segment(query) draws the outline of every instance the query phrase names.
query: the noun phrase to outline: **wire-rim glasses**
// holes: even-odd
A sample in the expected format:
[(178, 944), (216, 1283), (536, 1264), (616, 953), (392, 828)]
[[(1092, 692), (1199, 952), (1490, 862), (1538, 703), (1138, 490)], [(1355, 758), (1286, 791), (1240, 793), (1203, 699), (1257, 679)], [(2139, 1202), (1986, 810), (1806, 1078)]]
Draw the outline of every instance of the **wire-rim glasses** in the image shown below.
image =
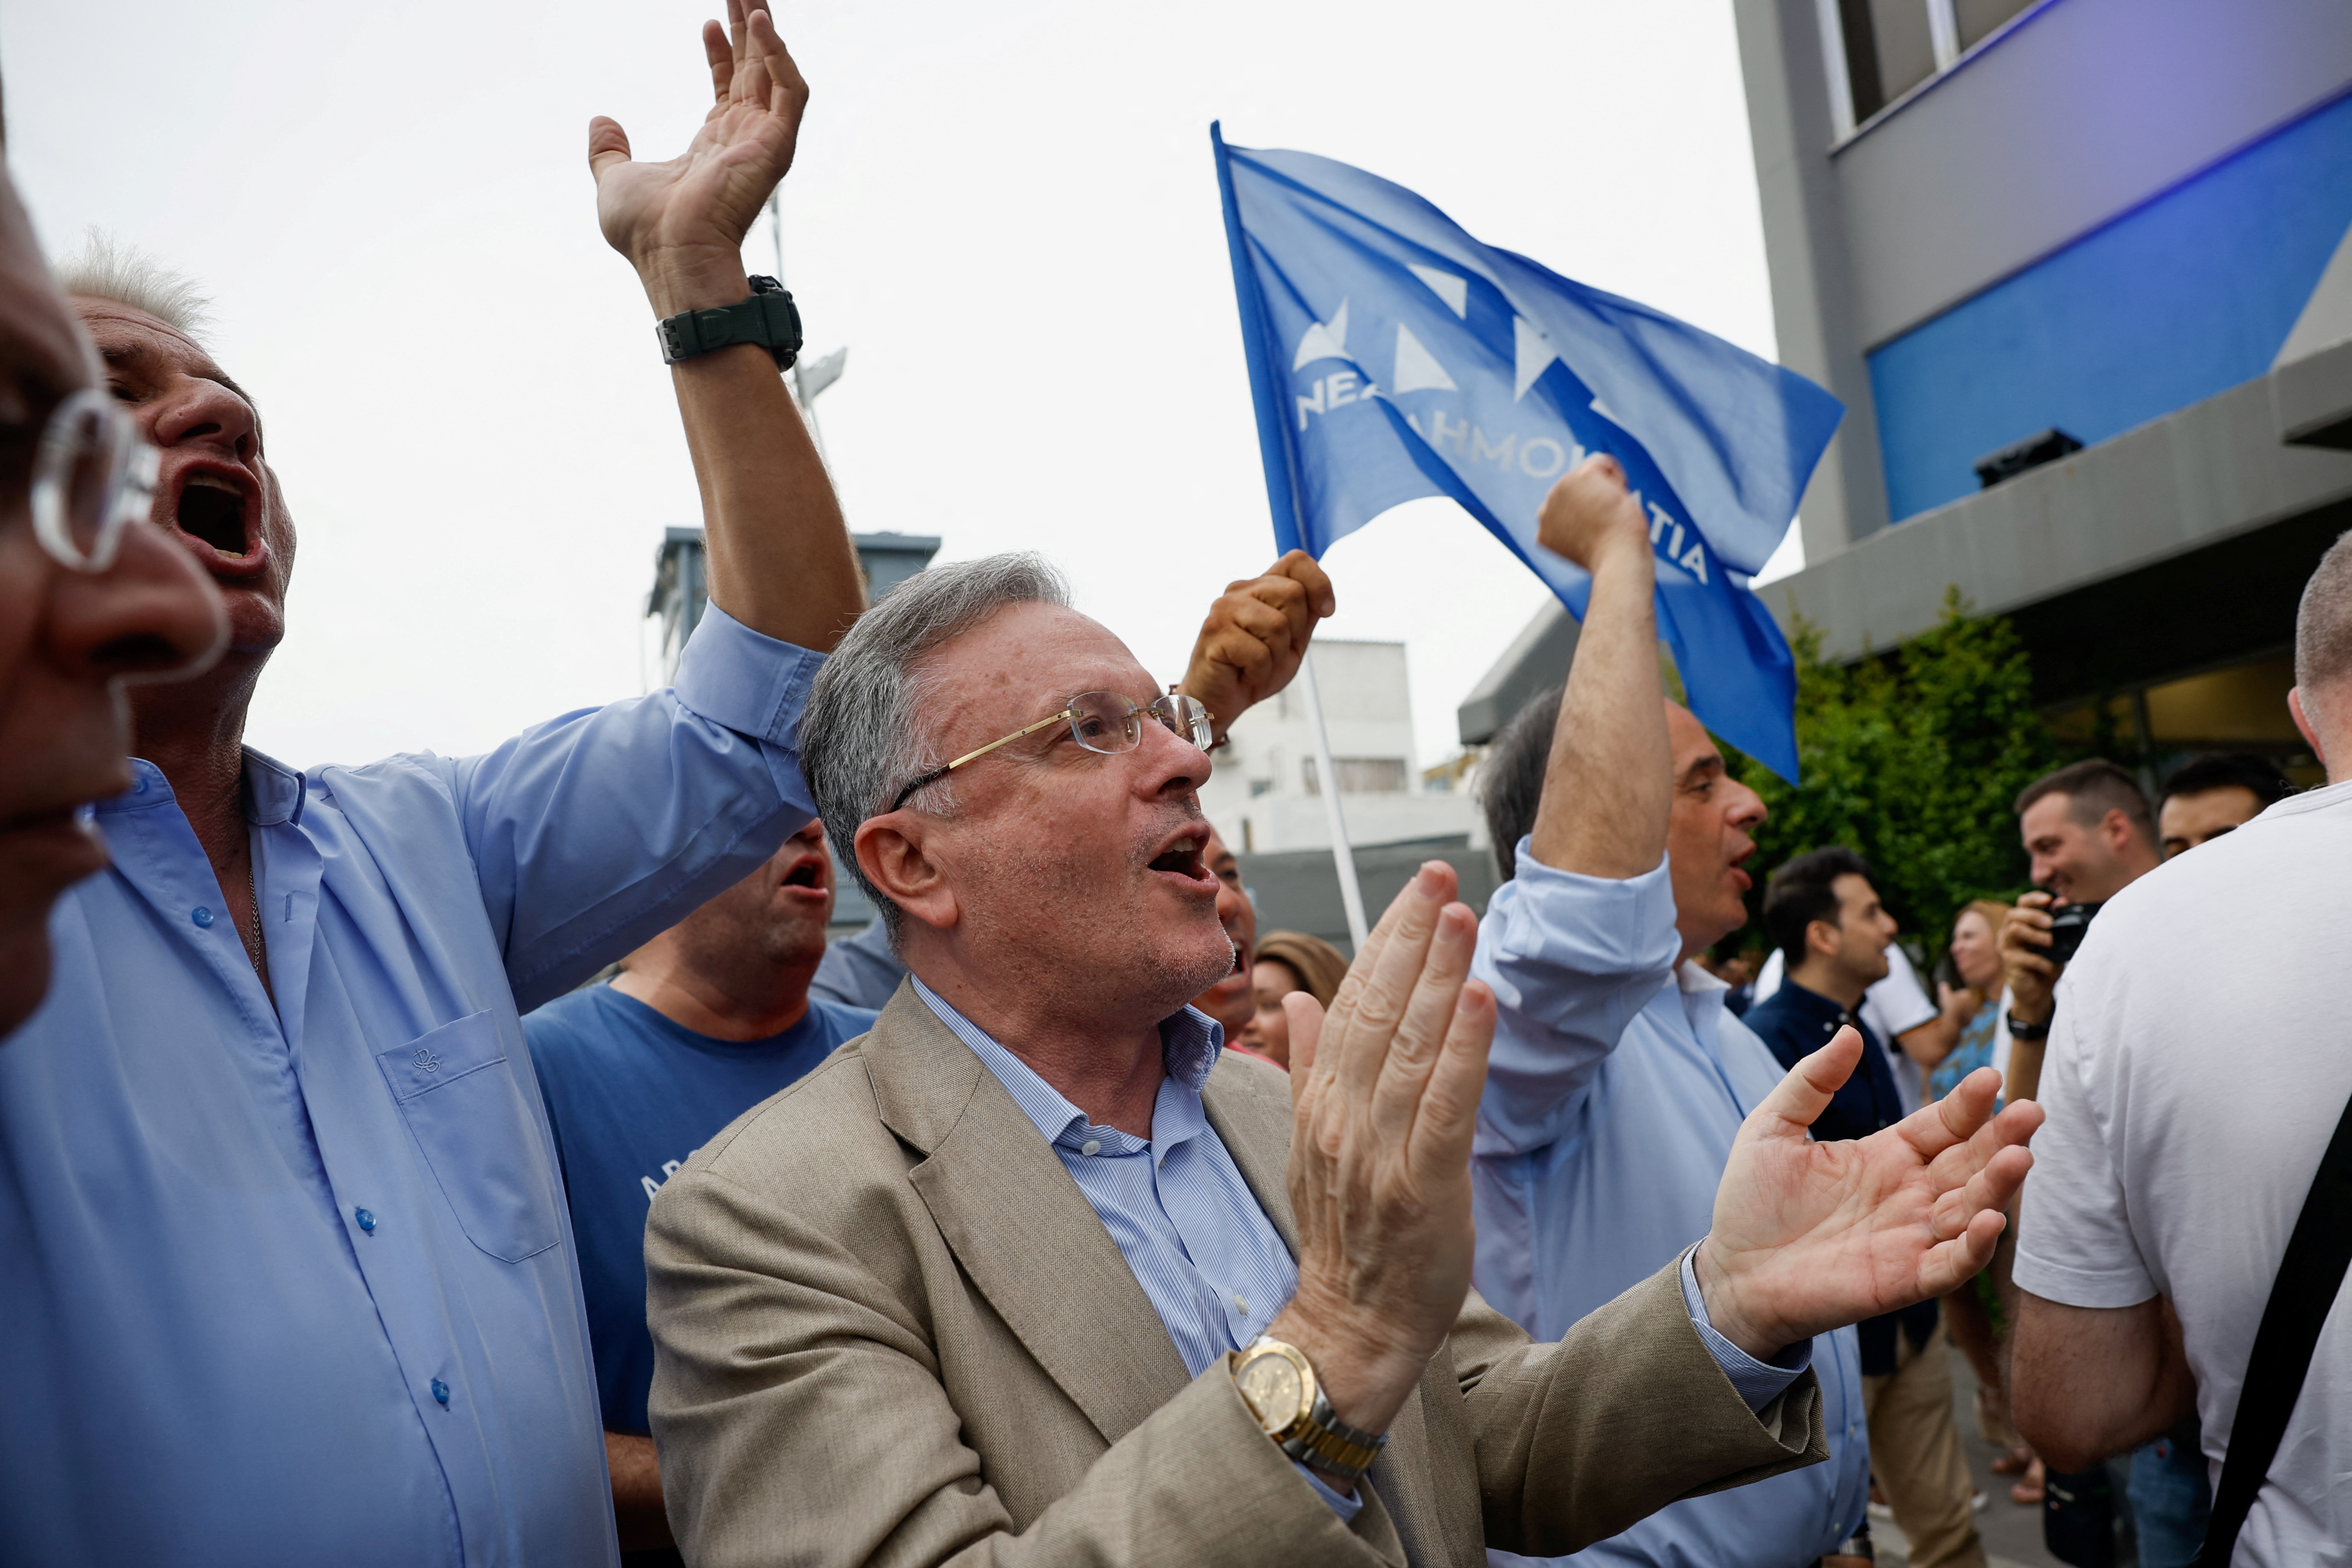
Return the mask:
[(36, 455), (30, 487), (30, 509), (37, 540), (55, 561), (74, 571), (96, 574), (112, 565), (126, 525), (150, 515), (160, 467), (160, 452), (140, 437), (133, 420), (103, 391), (85, 387), (63, 399), (47, 418)]
[(1101, 754), (1118, 754), (1136, 749), (1141, 743), (1145, 716), (1203, 752), (1214, 742), (1213, 715), (1197, 700), (1176, 692), (1161, 697), (1148, 705), (1139, 705), (1119, 693), (1097, 690), (1073, 695), (1062, 710), (914, 779), (898, 793), (888, 810), (898, 811), (911, 795), (961, 767), (1001, 747), (1066, 721), (1079, 746)]

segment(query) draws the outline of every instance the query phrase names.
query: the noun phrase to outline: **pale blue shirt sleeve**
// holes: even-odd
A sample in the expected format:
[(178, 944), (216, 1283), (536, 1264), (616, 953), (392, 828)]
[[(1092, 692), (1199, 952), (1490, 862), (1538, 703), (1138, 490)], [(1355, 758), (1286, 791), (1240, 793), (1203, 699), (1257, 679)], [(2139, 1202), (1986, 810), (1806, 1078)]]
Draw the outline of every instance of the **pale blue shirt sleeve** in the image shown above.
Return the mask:
[(434, 763), (446, 770), (491, 923), (521, 1010), (561, 994), (742, 877), (815, 814), (799, 767), (798, 719), (824, 656), (754, 632), (710, 605), (682, 655), (673, 688), (547, 721), (482, 756)]
[(1650, 873), (1621, 880), (1563, 871), (1536, 860), (1527, 837), (1517, 846), (1515, 877), (1493, 894), (1481, 926), (1472, 973), (1493, 990), (1499, 1011), (1476, 1134), (1475, 1152), (1487, 1156), (1524, 1153), (1559, 1141), (1601, 1064), (1672, 973), (1680, 950), (1670, 875), (1664, 861)]
[(1695, 1274), (1695, 1247), (1685, 1251), (1680, 1262), (1680, 1284), (1687, 1312), (1711, 1354), (1751, 1411), (1759, 1411), (1790, 1385), (1811, 1363), (1812, 1340), (1801, 1340), (1784, 1349), (1773, 1363), (1761, 1362), (1748, 1354), (1712, 1327)]
[(1351, 1523), (1362, 1507), (1361, 1494), (1352, 1496), (1340, 1494), (1329, 1486), (1309, 1468), (1294, 1460), (1300, 1474), (1343, 1523)]

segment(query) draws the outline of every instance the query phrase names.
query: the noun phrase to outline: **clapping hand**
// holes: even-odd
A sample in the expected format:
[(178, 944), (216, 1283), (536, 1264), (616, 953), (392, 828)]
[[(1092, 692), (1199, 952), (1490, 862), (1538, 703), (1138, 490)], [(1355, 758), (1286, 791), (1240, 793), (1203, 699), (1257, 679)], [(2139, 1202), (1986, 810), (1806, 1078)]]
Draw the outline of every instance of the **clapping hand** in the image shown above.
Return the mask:
[(590, 126), (590, 164), (596, 180), (598, 216), (605, 238), (637, 268), (660, 314), (734, 303), (749, 292), (740, 257), (744, 237), (793, 161), (798, 128), (809, 91), (764, 7), (747, 10), (745, 0), (728, 0), (730, 26), (705, 23), (702, 39), (715, 92), (715, 104), (682, 155), (665, 163), (634, 163), (627, 134), (615, 121), (598, 115)]
[(1807, 1131), (1861, 1059), (1864, 1039), (1850, 1026), (1795, 1066), (1742, 1125), (1718, 1189), (1711, 1229), (1695, 1261), (1713, 1326), (1741, 1349), (1764, 1360), (1814, 1334), (1948, 1293), (1986, 1266), (2005, 1224), (2003, 1211), (2032, 1163), (2026, 1143), (2042, 1120), (2038, 1105), (2016, 1101), (1993, 1117), (2001, 1079), (1992, 1068), (1979, 1068), (1940, 1100), (1864, 1139), (1816, 1143)]
[(1386, 1427), (1453, 1327), (1467, 1295), (1475, 1246), (1468, 1161), (1496, 1013), (1491, 993), (1467, 976), (1478, 930), (1475, 915), (1454, 899), (1457, 880), (1450, 865), (1429, 861), (1396, 898), (1354, 962), (1327, 1016), (1305, 992), (1285, 999), (1290, 1031), (1294, 1129), (1287, 1185), (1299, 1236), (1298, 1294), (1267, 1331), (1308, 1355), (1341, 1421), (1376, 1432)]

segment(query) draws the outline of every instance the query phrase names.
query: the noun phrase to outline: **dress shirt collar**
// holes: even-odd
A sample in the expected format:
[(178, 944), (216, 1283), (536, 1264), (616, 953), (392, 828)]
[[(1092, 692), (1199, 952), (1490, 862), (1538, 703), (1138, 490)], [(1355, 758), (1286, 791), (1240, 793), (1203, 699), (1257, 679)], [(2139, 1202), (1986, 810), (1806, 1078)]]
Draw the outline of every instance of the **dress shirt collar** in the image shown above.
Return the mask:
[(249, 821), (257, 826), (300, 825), (307, 796), (307, 783), (303, 774), (251, 748), (244, 749), (246, 811)]
[[(1077, 1145), (1081, 1139), (1095, 1139), (1124, 1153), (1142, 1148), (1142, 1142), (1111, 1129), (1092, 1125), (1086, 1114), (1025, 1063), (927, 986), (919, 976), (910, 976), (916, 993), (950, 1031), (978, 1056), (1049, 1143)], [(1162, 1152), (1196, 1135), (1206, 1123), (1200, 1092), (1214, 1066), (1223, 1037), (1220, 1026), (1189, 1005), (1160, 1024), (1167, 1077), (1155, 1100), (1152, 1142)]]
[(1788, 1008), (1801, 1017), (1822, 1022), (1851, 1022), (1861, 1027), (1853, 1010), (1784, 976), (1782, 988), (1789, 995)]
[[(251, 748), (244, 749), (244, 807), (247, 821), (256, 826), (300, 825), (307, 798), (307, 782), (301, 773)], [(131, 789), (95, 806), (100, 814), (144, 809), (176, 801), (175, 793), (162, 770), (144, 759), (133, 758), (131, 763), (134, 781)]]

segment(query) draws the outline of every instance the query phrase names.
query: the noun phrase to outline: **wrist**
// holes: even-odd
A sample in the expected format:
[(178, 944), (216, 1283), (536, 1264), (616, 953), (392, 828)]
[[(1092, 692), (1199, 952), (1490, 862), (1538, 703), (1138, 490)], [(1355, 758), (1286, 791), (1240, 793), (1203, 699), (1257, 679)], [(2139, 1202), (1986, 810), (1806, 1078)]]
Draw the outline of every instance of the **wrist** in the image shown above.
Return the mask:
[(1646, 535), (1637, 531), (1633, 533), (1612, 533), (1595, 553), (1591, 570), (1597, 582), (1605, 573), (1612, 578), (1624, 574), (1638, 573), (1653, 580), (1655, 574), (1655, 556)]
[(1746, 1300), (1736, 1271), (1727, 1267), (1712, 1234), (1696, 1247), (1692, 1266), (1710, 1327), (1739, 1350), (1760, 1363), (1771, 1363), (1790, 1342), (1790, 1337), (1762, 1321)]
[(698, 249), (670, 248), (631, 257), (657, 320), (687, 311), (721, 308), (738, 303), (751, 295), (749, 277), (738, 252), (730, 253)]
[(1383, 1434), (1414, 1385), (1427, 1359), (1344, 1329), (1335, 1330), (1295, 1301), (1266, 1327), (1265, 1336), (1292, 1344), (1307, 1357), (1336, 1417), (1349, 1426), (1375, 1435)]

